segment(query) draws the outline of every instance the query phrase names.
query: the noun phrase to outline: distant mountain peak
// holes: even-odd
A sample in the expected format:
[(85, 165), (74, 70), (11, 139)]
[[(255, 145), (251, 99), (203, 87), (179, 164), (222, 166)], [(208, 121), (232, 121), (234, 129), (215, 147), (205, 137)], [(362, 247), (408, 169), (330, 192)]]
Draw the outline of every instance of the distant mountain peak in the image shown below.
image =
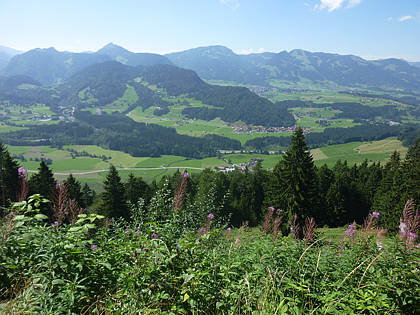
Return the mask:
[(165, 57), (157, 54), (145, 53), (135, 53), (128, 50), (111, 42), (99, 50), (98, 49), (97, 54), (108, 56), (112, 59), (124, 64), (133, 66), (142, 65), (169, 64), (172, 63)]
[(98, 54), (104, 54), (114, 58), (120, 55), (130, 54), (131, 52), (122, 47), (110, 42), (102, 48), (97, 51)]
[(3, 46), (0, 45), (0, 53), (3, 53), (9, 56), (12, 56), (22, 53), (22, 52), (12, 48)]
[(217, 56), (238, 56), (232, 50), (227, 47), (220, 45), (214, 45), (210, 46), (206, 46), (198, 47), (186, 50), (186, 51), (172, 53), (165, 55), (168, 56), (175, 56), (179, 54), (185, 54), (183, 53), (198, 55), (206, 56), (210, 55)]

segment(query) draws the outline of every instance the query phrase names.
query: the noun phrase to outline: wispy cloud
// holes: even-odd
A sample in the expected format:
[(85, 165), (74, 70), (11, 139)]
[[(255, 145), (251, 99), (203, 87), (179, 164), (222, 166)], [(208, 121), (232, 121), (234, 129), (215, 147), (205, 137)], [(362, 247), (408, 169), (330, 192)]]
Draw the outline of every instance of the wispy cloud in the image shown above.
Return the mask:
[(406, 15), (398, 17), (388, 17), (387, 20), (389, 22), (395, 21), (398, 22), (405, 22), (411, 20), (413, 20), (420, 21), (420, 12), (416, 12), (418, 13), (415, 15)]
[(240, 7), (240, 3), (239, 0), (219, 0), (220, 3), (224, 5), (228, 5), (231, 6), (232, 10), (236, 10)]
[(363, 1), (361, 0), (349, 0), (347, 6), (349, 8), (350, 8), (354, 7), (358, 5)]
[(321, 10), (326, 9), (330, 12), (332, 12), (343, 7), (352, 8), (358, 5), (363, 1), (361, 0), (320, 0), (320, 3), (315, 5), (314, 9), (318, 9)]
[(405, 15), (407, 16), (401, 16), (398, 20), (399, 22), (403, 22), (409, 20), (414, 19), (414, 17), (410, 15)]

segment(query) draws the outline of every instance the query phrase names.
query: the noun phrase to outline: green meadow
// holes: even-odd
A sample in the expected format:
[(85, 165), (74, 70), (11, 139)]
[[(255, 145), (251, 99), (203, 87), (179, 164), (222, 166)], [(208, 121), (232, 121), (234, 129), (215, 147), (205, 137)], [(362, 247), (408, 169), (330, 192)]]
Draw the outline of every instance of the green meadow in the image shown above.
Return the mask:
[[(19, 156), (23, 155), (26, 161), (19, 161), (20, 165), (28, 169), (32, 173), (38, 169), (40, 159), (51, 160), (50, 167), (58, 180), (63, 180), (71, 173), (82, 182), (86, 182), (99, 190), (111, 163), (119, 169), (122, 178), (126, 178), (131, 172), (137, 176), (141, 176), (147, 181), (159, 180), (162, 176), (172, 174), (177, 171), (187, 170), (192, 173), (199, 172), (203, 169), (208, 168), (213, 169), (219, 166), (226, 166), (248, 162), (252, 159), (263, 159), (262, 166), (266, 170), (274, 167), (282, 157), (278, 154), (266, 155), (245, 153), (225, 154), (218, 157), (213, 157), (202, 159), (189, 159), (180, 156), (166, 155), (159, 157), (134, 157), (124, 152), (109, 150), (93, 145), (69, 145), (59, 149), (47, 146), (8, 146), (9, 152), (13, 155)], [(402, 146), (401, 142), (395, 138), (390, 138), (379, 141), (365, 142), (355, 142), (324, 147), (310, 150), (316, 165), (320, 166), (326, 164), (331, 167), (339, 160), (346, 160), (348, 164), (361, 163), (367, 159), (369, 163), (377, 161), (385, 162), (394, 151), (398, 151), (404, 157), (408, 149)], [(75, 151), (81, 154), (87, 153), (91, 156), (77, 156), (69, 150)]]

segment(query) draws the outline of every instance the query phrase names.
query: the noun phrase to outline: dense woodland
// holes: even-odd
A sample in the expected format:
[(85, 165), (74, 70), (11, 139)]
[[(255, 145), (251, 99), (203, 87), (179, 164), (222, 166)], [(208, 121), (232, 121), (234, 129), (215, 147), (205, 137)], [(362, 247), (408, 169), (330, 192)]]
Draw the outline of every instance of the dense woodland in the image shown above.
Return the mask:
[[(394, 153), (387, 164), (365, 162), (359, 165), (348, 165), (346, 161), (338, 161), (334, 167), (329, 168), (325, 165), (319, 168), (315, 167), (305, 142), (302, 130), (298, 129), (292, 137), (290, 146), (283, 158), (272, 171), (263, 170), (259, 164), (253, 171), (224, 173), (207, 170), (188, 177), (185, 186), (185, 207), (191, 209), (211, 194), (211, 202), (219, 217), (229, 217), (231, 225), (238, 226), (247, 221), (251, 227), (260, 224), (268, 207), (272, 206), (283, 211), (283, 233), (287, 234), (291, 219), (296, 213), (301, 221), (306, 217), (313, 217), (318, 225), (336, 227), (354, 221), (361, 223), (370, 211), (374, 210), (381, 213), (381, 225), (393, 231), (397, 229), (402, 209), (408, 199), (420, 200), (419, 190), (420, 184), (420, 138), (411, 146), (405, 159), (402, 161), (398, 153)], [(131, 176), (127, 182), (122, 182), (115, 168), (112, 166), (105, 182), (105, 192), (96, 196), (86, 186), (82, 189), (80, 185), (71, 175), (67, 181), (71, 198), (90, 211), (112, 217), (122, 217), (128, 219), (130, 207), (137, 207), (139, 200), (146, 216), (152, 206), (155, 194), (173, 196), (179, 187), (182, 174), (177, 173), (170, 177), (165, 177), (159, 182), (148, 185), (142, 179)], [(19, 193), (18, 163), (12, 159), (3, 145), (2, 153), (5, 169), (2, 174), (3, 190), (2, 205), (14, 200)], [(54, 193), (56, 185), (53, 175), (45, 163), (41, 162), (39, 172), (29, 178), (29, 190), (30, 194), (39, 193), (50, 198)], [(168, 215), (173, 204), (165, 204), (159, 211), (163, 216)]]

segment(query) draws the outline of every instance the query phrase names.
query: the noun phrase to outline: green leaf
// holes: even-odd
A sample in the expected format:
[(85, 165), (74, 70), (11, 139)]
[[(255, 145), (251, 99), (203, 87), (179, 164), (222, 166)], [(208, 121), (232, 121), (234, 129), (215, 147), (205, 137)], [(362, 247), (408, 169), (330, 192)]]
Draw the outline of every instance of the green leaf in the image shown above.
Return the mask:
[(34, 217), (36, 220), (41, 221), (48, 219), (48, 217), (46, 215), (42, 214), (36, 214)]
[(69, 232), (75, 232), (79, 231), (84, 227), (71, 227), (69, 230)]
[(185, 293), (183, 298), (183, 302), (185, 302), (191, 297), (187, 294), (189, 293)]
[(65, 282), (63, 280), (59, 279), (55, 279), (52, 281), (52, 285), (58, 285), (65, 284)]
[(100, 264), (107, 268), (109, 270), (111, 270), (112, 269), (111, 264), (105, 262), (101, 262)]
[(13, 220), (16, 221), (24, 220), (27, 218), (23, 215), (16, 215)]
[(18, 222), (17, 222), (15, 226), (16, 228), (21, 226), (24, 225), (25, 221), (20, 221)]

